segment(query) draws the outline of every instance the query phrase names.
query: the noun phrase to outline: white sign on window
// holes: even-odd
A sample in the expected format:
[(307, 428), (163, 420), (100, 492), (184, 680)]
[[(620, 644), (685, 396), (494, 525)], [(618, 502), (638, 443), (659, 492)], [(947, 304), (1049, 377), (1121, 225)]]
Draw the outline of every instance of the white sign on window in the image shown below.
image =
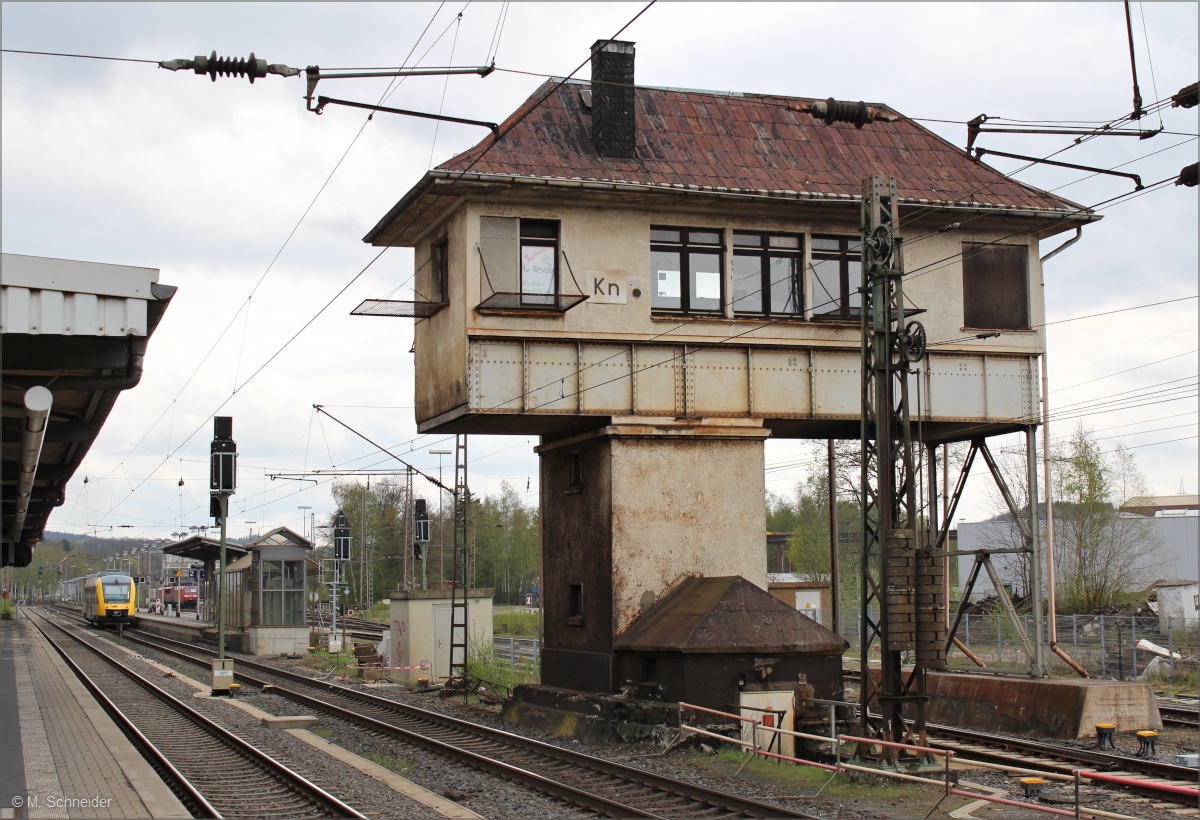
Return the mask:
[(697, 271), (695, 275), (695, 294), (697, 299), (714, 299), (719, 300), (721, 297), (721, 287), (720, 274), (716, 272)]
[(524, 246), (521, 250), (521, 292), (527, 294), (554, 294), (555, 247), (539, 246)]
[(660, 270), (657, 274), (657, 278), (656, 289), (658, 297), (667, 298), (680, 298), (680, 271), (672, 271)]

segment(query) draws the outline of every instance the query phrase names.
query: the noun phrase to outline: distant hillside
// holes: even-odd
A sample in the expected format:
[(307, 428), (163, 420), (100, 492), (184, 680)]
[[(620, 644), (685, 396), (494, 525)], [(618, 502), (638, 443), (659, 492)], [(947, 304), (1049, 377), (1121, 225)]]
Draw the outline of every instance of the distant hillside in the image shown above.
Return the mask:
[[(51, 531), (47, 530), (41, 543), (59, 546), (66, 552), (77, 552), (84, 555), (106, 555), (148, 547), (159, 548), (173, 542), (169, 539), (155, 539), (120, 537), (98, 537), (90, 535), (81, 535)], [(245, 538), (229, 538), (227, 543), (244, 544), (249, 540)]]

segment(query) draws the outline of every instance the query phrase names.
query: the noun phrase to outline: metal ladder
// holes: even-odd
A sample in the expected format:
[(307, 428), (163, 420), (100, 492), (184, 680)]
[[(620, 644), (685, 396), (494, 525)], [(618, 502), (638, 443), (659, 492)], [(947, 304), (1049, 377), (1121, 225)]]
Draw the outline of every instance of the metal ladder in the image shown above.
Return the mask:
[(453, 560), (450, 659), (450, 686), (463, 686), (464, 695), (467, 691), (466, 678), (468, 644), (467, 559), (467, 514), (470, 501), (467, 485), (467, 436), (459, 433), (456, 437), (454, 509), (454, 553)]

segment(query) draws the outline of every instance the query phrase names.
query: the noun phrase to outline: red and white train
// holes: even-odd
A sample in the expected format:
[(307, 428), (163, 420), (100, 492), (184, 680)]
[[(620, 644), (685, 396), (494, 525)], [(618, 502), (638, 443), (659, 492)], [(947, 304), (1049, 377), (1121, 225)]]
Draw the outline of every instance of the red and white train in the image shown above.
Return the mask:
[(164, 608), (169, 605), (179, 610), (196, 610), (198, 598), (198, 587), (194, 585), (167, 585), (155, 591), (155, 597), (160, 598)]

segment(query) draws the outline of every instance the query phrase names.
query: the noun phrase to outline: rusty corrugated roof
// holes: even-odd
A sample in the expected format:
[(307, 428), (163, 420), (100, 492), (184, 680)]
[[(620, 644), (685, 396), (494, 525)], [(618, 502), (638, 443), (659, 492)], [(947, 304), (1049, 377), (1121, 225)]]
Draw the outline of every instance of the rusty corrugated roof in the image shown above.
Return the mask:
[[(599, 157), (590, 140), (591, 116), (579, 93), (590, 85), (573, 81), (550, 93), (556, 81), (547, 81), (501, 126), (502, 137), (491, 148), (492, 136), (438, 168), (484, 174), (633, 183), (723, 191), (772, 192), (858, 198), (863, 178), (877, 172), (895, 175), (898, 195), (909, 200), (1052, 211), (1076, 211), (1080, 205), (1007, 178), (919, 124), (903, 117), (897, 122), (875, 122), (861, 129), (840, 122), (829, 126), (796, 109), (812, 101), (806, 98), (638, 87), (635, 97), (636, 159)], [(504, 130), (527, 110), (528, 114), (508, 130)]]
[(824, 655), (843, 653), (848, 646), (846, 641), (740, 576), (706, 578), (691, 577), (684, 580), (661, 600), (637, 618), (612, 644), (617, 651), (677, 651), (689, 653), (754, 654), (797, 653)]

